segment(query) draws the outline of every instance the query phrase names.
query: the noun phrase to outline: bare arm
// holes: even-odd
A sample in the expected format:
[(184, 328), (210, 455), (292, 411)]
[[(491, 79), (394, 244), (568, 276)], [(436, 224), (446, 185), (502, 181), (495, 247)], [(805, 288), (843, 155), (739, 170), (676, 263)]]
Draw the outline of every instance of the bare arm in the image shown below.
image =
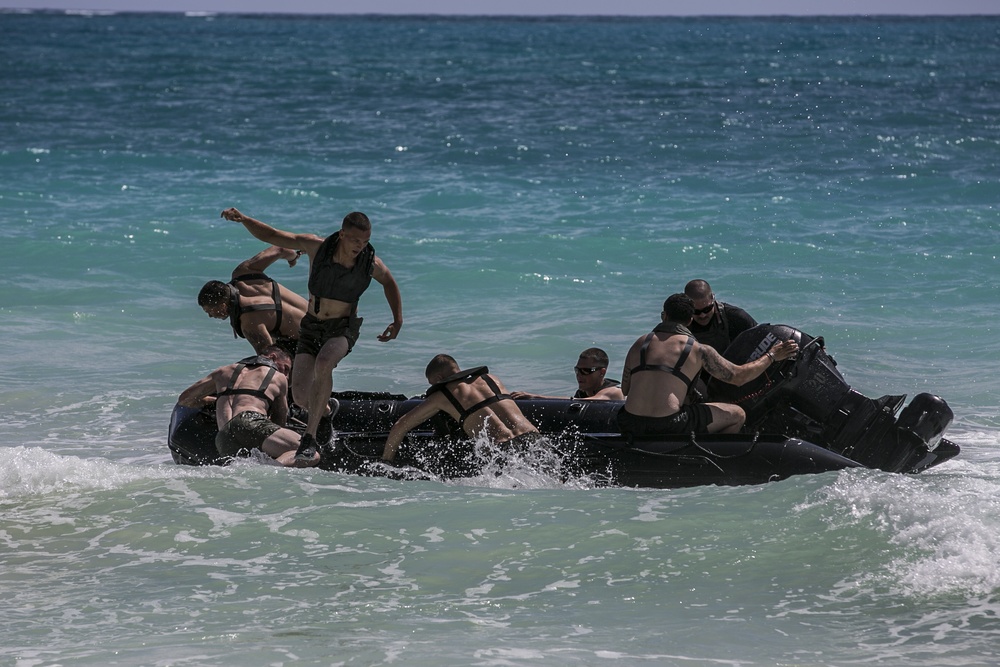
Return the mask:
[(373, 278), (383, 286), (384, 294), (393, 315), (393, 321), (378, 338), (379, 341), (384, 342), (395, 339), (398, 335), (403, 323), (401, 294), (398, 285), (389, 270), (381, 260), (376, 257), (373, 273)]
[(243, 214), (235, 208), (228, 208), (221, 213), (222, 218), (242, 224), (255, 238), (272, 245), (295, 250), (302, 250), (312, 256), (324, 239), (312, 234), (298, 234), (276, 229), (267, 224)]
[(435, 399), (440, 395), (439, 393), (427, 399), (405, 414), (392, 426), (383, 451), (382, 460), (392, 462), (403, 440), (408, 433), (425, 421), (441, 411)]
[(602, 388), (592, 396), (586, 397), (553, 396), (534, 394), (521, 391), (510, 392), (510, 396), (515, 400), (562, 399), (572, 398), (574, 400), (622, 400), (624, 397), (621, 390), (618, 386)]
[(610, 386), (602, 389), (590, 397), (582, 400), (623, 400), (625, 396), (620, 386)]
[(622, 375), (622, 379), (620, 387), (623, 396), (627, 397), (630, 388), (631, 378), (631, 367), (630, 363), (631, 349), (625, 360)]
[(274, 341), (266, 325), (262, 322), (258, 322), (254, 324), (244, 325), (241, 322), (241, 330), (247, 340), (258, 354), (262, 353), (265, 349), (274, 344)]
[(244, 261), (235, 268), (232, 274), (232, 278), (236, 279), (243, 275), (264, 272), (271, 264), (280, 259), (288, 261), (290, 267), (294, 267), (303, 251), (272, 245), (254, 256)]
[(551, 396), (535, 394), (521, 391), (510, 392), (510, 396), (515, 400), (553, 399), (564, 399), (568, 397), (564, 396)]
[(699, 344), (699, 350), (703, 367), (709, 374), (718, 379), (733, 385), (740, 386), (754, 379), (775, 362), (784, 360), (792, 357), (798, 352), (798, 346), (794, 341), (790, 340), (775, 345), (766, 353), (757, 359), (739, 366), (733, 364), (724, 358), (712, 347)]
[(210, 395), (215, 393), (216, 389), (215, 381), (213, 375), (209, 375), (193, 384), (182, 392), (178, 398), (177, 403), (186, 407), (196, 408), (200, 408), (212, 403), (214, 399), (209, 399)]
[[(279, 394), (271, 404), (271, 416), (272, 421), (280, 426), (285, 426), (287, 421), (289, 412), (287, 400), (287, 381), (282, 384)], [(275, 377), (284, 377), (276, 375)]]

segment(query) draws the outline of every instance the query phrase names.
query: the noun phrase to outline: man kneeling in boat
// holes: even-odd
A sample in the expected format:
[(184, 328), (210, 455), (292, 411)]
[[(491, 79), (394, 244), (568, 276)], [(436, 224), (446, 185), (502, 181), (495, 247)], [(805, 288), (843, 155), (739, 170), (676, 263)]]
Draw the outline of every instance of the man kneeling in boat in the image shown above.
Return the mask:
[(188, 407), (201, 408), (215, 401), (218, 432), (214, 441), (219, 454), (228, 457), (245, 456), (255, 449), (259, 449), (282, 465), (290, 467), (307, 467), (319, 464), (320, 456), (317, 452), (311, 461), (296, 461), (295, 454), (300, 438), (297, 432), (283, 427), (288, 415), (288, 378), (292, 365), (291, 357), (278, 346), (269, 346), (261, 354), (216, 369), (181, 393), (177, 403)]
[(697, 342), (688, 327), (694, 316), (694, 302), (684, 294), (674, 294), (665, 301), (660, 324), (650, 333), (636, 340), (626, 356), (621, 389), (626, 396), (626, 403), (618, 414), (618, 424), (623, 435), (655, 435), (697, 433), (737, 433), (744, 424), (747, 415), (739, 405), (724, 403), (704, 403), (684, 404), (692, 382), (703, 369), (719, 380), (739, 386), (756, 378), (774, 363), (794, 357), (799, 347), (792, 339), (776, 344), (758, 358), (743, 365), (736, 365), (728, 361), (710, 346)]
[(488, 372), (488, 368), (483, 366), (463, 371), (453, 357), (440, 353), (432, 359), (426, 368), (425, 375), (431, 385), (424, 401), (402, 416), (391, 428), (383, 453), (383, 461), (392, 462), (406, 434), (440, 412), (445, 412), (457, 420), (466, 434), (472, 437), (484, 432), (494, 444), (512, 447), (527, 446), (542, 438), (537, 428), (525, 417), (500, 380)]

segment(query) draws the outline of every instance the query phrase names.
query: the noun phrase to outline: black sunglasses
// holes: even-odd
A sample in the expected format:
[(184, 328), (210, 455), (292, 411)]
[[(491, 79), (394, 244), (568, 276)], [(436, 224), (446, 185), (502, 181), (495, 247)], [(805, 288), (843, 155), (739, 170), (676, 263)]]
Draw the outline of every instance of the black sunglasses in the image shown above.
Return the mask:
[(694, 315), (706, 314), (713, 310), (716, 304), (714, 301), (709, 305), (704, 308), (700, 309), (694, 309)]
[(578, 374), (589, 375), (601, 369), (603, 367), (592, 367), (588, 368), (574, 367), (574, 371)]

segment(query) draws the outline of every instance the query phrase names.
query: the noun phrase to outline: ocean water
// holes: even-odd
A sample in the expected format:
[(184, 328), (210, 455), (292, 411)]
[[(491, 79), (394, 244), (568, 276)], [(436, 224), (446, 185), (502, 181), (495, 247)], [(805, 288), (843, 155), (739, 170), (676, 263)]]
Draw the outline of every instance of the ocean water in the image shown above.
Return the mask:
[[(1000, 286), (1000, 19), (487, 19), (0, 13), (0, 329), (7, 351), (0, 375), (0, 598), (0, 663), (14, 665), (728, 665), (987, 665), (1000, 660), (1000, 347), (995, 319)], [(166, 446), (167, 422), (178, 393), (209, 370), (248, 354), (249, 346), (196, 307), (197, 290), (264, 246), (218, 214), (230, 205), (281, 228), (327, 234), (353, 209), (373, 218), (373, 244), (402, 286), (405, 326), (396, 342), (374, 340), (392, 318), (377, 288), (362, 298), (363, 338), (335, 375), (335, 388), (421, 393), (426, 360), (447, 351), (465, 366), (487, 364), (513, 389), (568, 395), (577, 352), (599, 344), (618, 370), (629, 344), (656, 322), (663, 299), (693, 278), (708, 279), (720, 299), (744, 307), (760, 322), (786, 323), (823, 338), (852, 387), (869, 396), (927, 391), (946, 398), (956, 415), (948, 436), (963, 447), (961, 457), (916, 477), (855, 469), (758, 486), (675, 490), (596, 489), (525, 471), (459, 482), (404, 482), (254, 465), (199, 469), (174, 466)], [(305, 267), (274, 266), (273, 277), (304, 292)]]

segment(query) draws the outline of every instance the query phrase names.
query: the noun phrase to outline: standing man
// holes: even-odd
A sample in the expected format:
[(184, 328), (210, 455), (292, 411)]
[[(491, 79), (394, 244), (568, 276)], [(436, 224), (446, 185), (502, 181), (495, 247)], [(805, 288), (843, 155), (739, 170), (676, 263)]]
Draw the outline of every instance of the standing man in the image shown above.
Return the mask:
[(484, 431), (494, 444), (511, 446), (527, 445), (542, 438), (538, 430), (521, 411), (498, 378), (490, 374), (487, 367), (482, 366), (462, 371), (454, 358), (446, 354), (439, 354), (430, 361), (425, 371), (425, 376), (431, 385), (424, 401), (399, 418), (390, 430), (383, 452), (383, 461), (392, 462), (406, 434), (439, 412), (445, 412), (458, 421), (464, 432), (473, 437)]
[(618, 414), (618, 423), (623, 435), (656, 435), (698, 433), (737, 433), (744, 424), (747, 415), (740, 406), (728, 403), (684, 403), (692, 382), (702, 369), (722, 381), (739, 386), (757, 377), (774, 363), (793, 357), (799, 346), (791, 340), (778, 343), (754, 360), (738, 366), (723, 358), (713, 347), (697, 342), (688, 327), (693, 319), (694, 304), (685, 294), (674, 294), (665, 301), (660, 323), (648, 334), (637, 339), (627, 354), (623, 372), (622, 388), (627, 400)]
[(246, 338), (258, 354), (271, 345), (278, 345), (294, 356), (298, 341), (300, 324), (308, 305), (303, 297), (273, 280), (264, 273), (265, 269), (279, 259), (285, 259), (292, 268), (304, 252), (272, 245), (234, 268), (229, 284), (214, 279), (204, 285), (198, 295), (198, 303), (210, 318), (229, 319), (235, 337)]
[(684, 292), (694, 303), (694, 316), (689, 329), (698, 342), (712, 347), (722, 355), (733, 340), (741, 333), (756, 326), (756, 320), (745, 311), (733, 305), (717, 301), (709, 284), (704, 280), (696, 279), (687, 283)]
[(178, 399), (178, 403), (187, 407), (200, 408), (215, 402), (218, 431), (215, 440), (216, 448), (221, 456), (233, 457), (247, 454), (254, 449), (259, 449), (283, 465), (289, 467), (304, 467), (318, 465), (320, 458), (318, 453), (307, 460), (297, 459), (295, 454), (299, 441), (298, 433), (283, 427), (287, 418), (288, 375), (292, 365), (291, 357), (278, 346), (271, 346), (258, 355), (218, 368), (183, 391)]
[[(606, 378), (606, 374), (609, 363), (609, 358), (606, 352), (600, 348), (592, 347), (581, 352), (575, 367), (574, 372), (578, 387), (572, 398), (586, 400), (623, 400), (624, 396), (620, 388), (620, 384), (617, 380)], [(566, 398), (541, 395), (524, 392), (512, 392), (511, 396), (516, 400), (533, 399)]]
[(308, 397), (308, 422), (296, 455), (296, 460), (311, 460), (318, 449), (317, 432), (324, 419), (323, 445), (332, 432), (327, 415), (333, 383), (332, 371), (351, 350), (358, 339), (363, 319), (357, 316), (358, 301), (373, 279), (380, 284), (393, 316), (393, 322), (376, 338), (383, 342), (396, 339), (403, 324), (401, 295), (397, 283), (370, 243), (371, 223), (365, 214), (353, 211), (344, 218), (341, 229), (324, 239), (314, 234), (283, 231), (244, 215), (234, 207), (220, 213), (223, 218), (240, 223), (255, 237), (266, 243), (305, 252), (310, 260), (308, 286), (309, 296), (307, 313), (302, 319), (292, 378), (293, 394), (301, 400)]

